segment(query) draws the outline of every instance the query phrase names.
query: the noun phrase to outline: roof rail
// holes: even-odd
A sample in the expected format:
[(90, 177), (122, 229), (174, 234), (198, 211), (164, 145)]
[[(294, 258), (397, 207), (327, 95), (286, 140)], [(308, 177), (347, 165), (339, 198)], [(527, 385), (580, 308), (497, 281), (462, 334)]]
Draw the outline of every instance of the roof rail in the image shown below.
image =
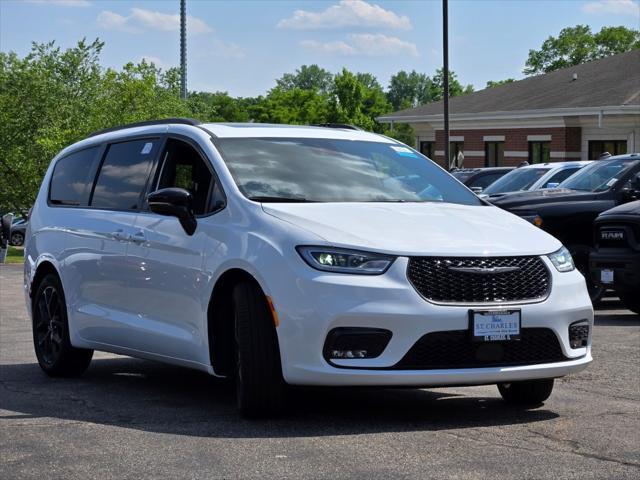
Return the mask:
[(342, 129), (355, 130), (362, 131), (362, 128), (359, 127), (354, 125), (341, 123), (320, 123), (318, 124), (311, 124), (311, 126), (330, 128)]
[(130, 128), (156, 125), (175, 124), (180, 124), (196, 126), (201, 124), (201, 122), (197, 120), (189, 118), (169, 118), (137, 122), (114, 127), (107, 128), (90, 133), (87, 138), (103, 134)]

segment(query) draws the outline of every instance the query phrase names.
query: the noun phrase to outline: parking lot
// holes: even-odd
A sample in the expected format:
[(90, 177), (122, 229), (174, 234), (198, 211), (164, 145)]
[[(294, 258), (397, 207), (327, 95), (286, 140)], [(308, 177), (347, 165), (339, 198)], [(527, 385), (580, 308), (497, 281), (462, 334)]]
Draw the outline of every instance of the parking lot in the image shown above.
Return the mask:
[(278, 420), (252, 422), (240, 419), (236, 411), (232, 386), (197, 372), (126, 357), (97, 353), (87, 373), (80, 379), (48, 379), (37, 366), (21, 290), (21, 266), (0, 266), (0, 470), (3, 479), (42, 477), (51, 478), (258, 478), (267, 476), (286, 478), (569, 478), (639, 478), (640, 470), (640, 317), (622, 309), (615, 299), (607, 299), (597, 313), (594, 337), (594, 363), (584, 372), (558, 381), (551, 399), (541, 408), (522, 411), (505, 406), (494, 386), (419, 390), (329, 389), (301, 389), (293, 392), (286, 415)]

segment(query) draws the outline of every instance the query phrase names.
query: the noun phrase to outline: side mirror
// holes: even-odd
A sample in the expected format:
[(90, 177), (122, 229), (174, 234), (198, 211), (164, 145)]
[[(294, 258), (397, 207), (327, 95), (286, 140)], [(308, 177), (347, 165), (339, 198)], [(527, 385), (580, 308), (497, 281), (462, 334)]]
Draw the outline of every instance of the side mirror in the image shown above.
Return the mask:
[(476, 194), (481, 194), (483, 192), (483, 188), (478, 186), (474, 186), (476, 187), (471, 187), (471, 191), (475, 193)]
[(147, 197), (147, 201), (151, 211), (160, 215), (177, 217), (188, 236), (193, 234), (196, 229), (197, 223), (193, 209), (193, 201), (191, 193), (184, 189), (180, 188), (164, 188), (151, 193)]

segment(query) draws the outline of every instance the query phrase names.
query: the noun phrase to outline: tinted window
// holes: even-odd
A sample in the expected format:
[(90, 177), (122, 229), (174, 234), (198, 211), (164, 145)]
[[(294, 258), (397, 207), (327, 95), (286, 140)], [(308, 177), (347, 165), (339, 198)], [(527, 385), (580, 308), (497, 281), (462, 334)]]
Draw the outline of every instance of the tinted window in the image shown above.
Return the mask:
[(505, 172), (497, 172), (480, 176), (473, 180), (468, 186), (471, 187), (480, 187), (484, 189), (493, 183), (505, 174)]
[(193, 198), (193, 205), (195, 214), (204, 214), (210, 211), (209, 205), (210, 191), (213, 178), (211, 172), (198, 152), (188, 144), (177, 140), (169, 140), (160, 171), (157, 189), (172, 187), (178, 187), (188, 190)]
[(549, 184), (554, 183), (558, 184), (562, 182), (569, 177), (578, 171), (582, 167), (573, 167), (571, 168), (567, 168), (560, 171), (553, 175), (541, 188), (548, 188)]
[(99, 174), (91, 204), (93, 207), (123, 210), (133, 210), (138, 208), (147, 183), (152, 164), (159, 145), (159, 139), (144, 139), (128, 142), (124, 142), (110, 145)]
[(416, 151), (400, 144), (396, 144), (351, 140), (291, 138), (287, 139), (249, 138), (216, 139), (216, 145), (220, 150), (238, 187), (248, 198), (262, 201), (368, 202), (446, 202), (470, 205), (482, 205), (477, 197), (459, 184), (447, 173)]
[(559, 187), (583, 191), (599, 192), (607, 190), (616, 184), (618, 179), (630, 168), (638, 163), (638, 161), (627, 157), (621, 159), (605, 160), (597, 161), (582, 169), (562, 183)]
[(49, 198), (50, 202), (54, 204), (84, 206), (88, 205), (89, 199), (99, 160), (98, 153), (99, 147), (94, 147), (73, 153), (59, 160), (55, 165), (52, 177)]
[(549, 170), (548, 168), (522, 168), (520, 169), (513, 170), (491, 184), (483, 193), (490, 195), (524, 190), (529, 188)]

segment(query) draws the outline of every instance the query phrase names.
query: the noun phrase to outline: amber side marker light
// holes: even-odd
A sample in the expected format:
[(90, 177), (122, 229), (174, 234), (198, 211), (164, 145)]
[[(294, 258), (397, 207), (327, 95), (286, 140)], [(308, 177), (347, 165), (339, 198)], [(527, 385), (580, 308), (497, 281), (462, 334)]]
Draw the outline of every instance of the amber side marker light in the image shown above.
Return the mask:
[(270, 296), (265, 296), (267, 301), (268, 306), (271, 312), (273, 321), (275, 327), (278, 327), (280, 323), (278, 315), (273, 303), (273, 302)]

